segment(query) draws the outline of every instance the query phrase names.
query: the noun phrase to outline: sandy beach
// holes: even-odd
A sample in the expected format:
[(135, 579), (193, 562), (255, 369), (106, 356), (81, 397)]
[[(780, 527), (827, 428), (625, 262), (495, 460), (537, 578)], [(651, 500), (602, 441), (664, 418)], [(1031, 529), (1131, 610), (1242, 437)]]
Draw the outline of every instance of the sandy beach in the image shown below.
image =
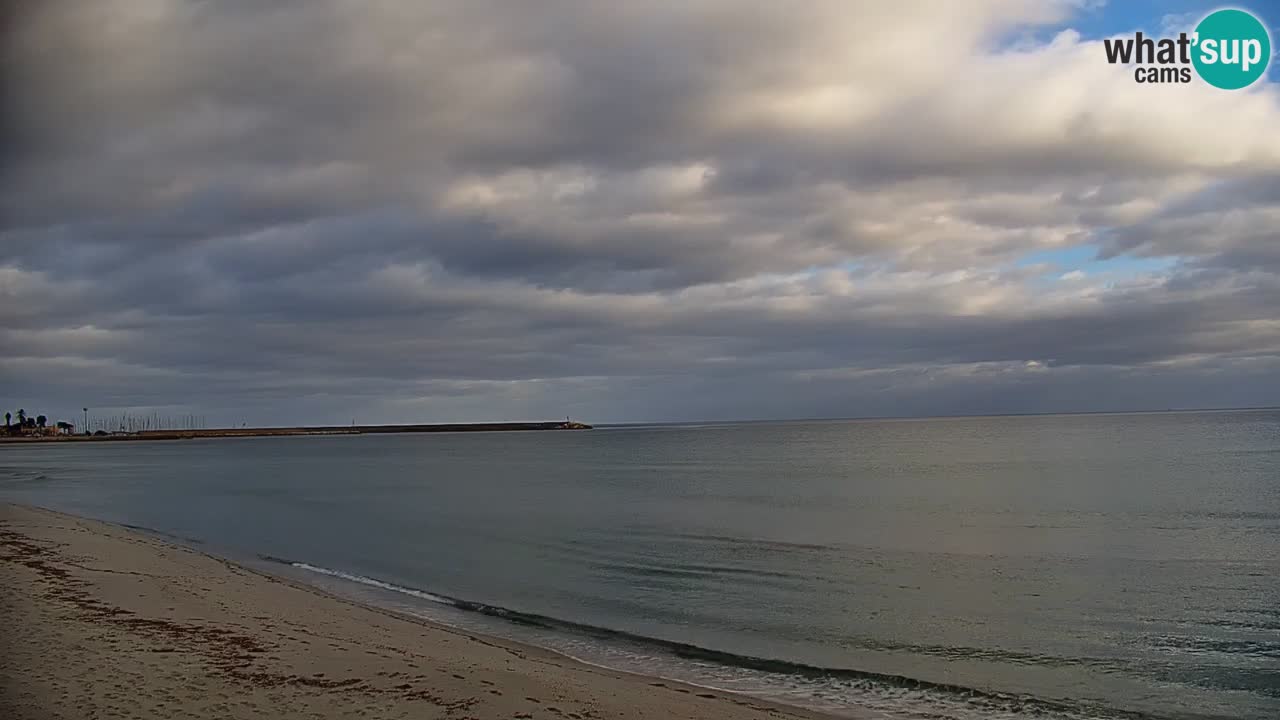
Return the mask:
[(39, 509), (0, 504), (0, 609), (5, 630), (0, 649), (0, 716), (14, 720), (57, 718), (550, 718), (816, 718), (821, 716), (746, 698), (588, 666), (550, 652), (430, 624), (355, 604), (124, 528)]

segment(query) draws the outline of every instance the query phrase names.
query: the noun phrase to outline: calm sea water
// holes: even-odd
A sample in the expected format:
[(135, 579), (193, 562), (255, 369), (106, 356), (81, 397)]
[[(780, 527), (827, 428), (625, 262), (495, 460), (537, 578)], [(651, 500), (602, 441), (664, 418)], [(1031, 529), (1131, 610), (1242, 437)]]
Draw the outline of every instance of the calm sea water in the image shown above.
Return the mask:
[(775, 423), (599, 429), (587, 432), (324, 437), (0, 447), (0, 497), (152, 529), (370, 602), (551, 647), (588, 661), (850, 714), (890, 718), (1280, 718), (1280, 412), (1249, 412)]

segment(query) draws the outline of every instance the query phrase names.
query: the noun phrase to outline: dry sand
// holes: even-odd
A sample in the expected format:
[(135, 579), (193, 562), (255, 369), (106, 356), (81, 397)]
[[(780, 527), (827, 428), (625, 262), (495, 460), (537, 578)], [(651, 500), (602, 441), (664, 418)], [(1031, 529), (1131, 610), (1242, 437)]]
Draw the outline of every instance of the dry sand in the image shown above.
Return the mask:
[(553, 653), (406, 618), (349, 602), (117, 526), (32, 508), (0, 504), (0, 717), (10, 720), (58, 718), (484, 718), (561, 720), (587, 718), (817, 718), (821, 716), (752, 699), (588, 666)]

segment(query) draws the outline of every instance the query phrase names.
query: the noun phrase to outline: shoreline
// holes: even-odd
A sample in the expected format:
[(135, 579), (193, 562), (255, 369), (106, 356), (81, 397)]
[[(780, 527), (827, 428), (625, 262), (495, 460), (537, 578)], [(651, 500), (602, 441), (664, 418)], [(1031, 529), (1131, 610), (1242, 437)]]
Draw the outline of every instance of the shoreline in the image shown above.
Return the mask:
[(150, 430), (94, 435), (77, 434), (59, 435), (0, 436), (0, 444), (12, 443), (17, 444), (44, 443), (178, 440), (259, 437), (321, 436), (340, 435), (488, 432), (522, 432), (593, 429), (592, 425), (568, 421), (545, 422), (513, 422), (373, 425), (290, 427), (230, 428), (178, 430)]
[[(612, 718), (799, 718), (829, 720), (839, 717), (753, 697), (586, 663), (549, 649), (470, 631), (353, 600), (124, 526), (30, 506), (0, 503), (0, 604), (9, 627), (17, 629), (0, 663), (0, 706), (8, 717), (46, 717), (70, 702), (70, 689), (81, 689), (71, 714), (117, 709), (128, 715), (164, 716), (174, 711), (196, 712), (198, 717), (307, 717), (304, 707), (326, 716), (597, 719)], [(132, 671), (127, 693), (118, 680)]]

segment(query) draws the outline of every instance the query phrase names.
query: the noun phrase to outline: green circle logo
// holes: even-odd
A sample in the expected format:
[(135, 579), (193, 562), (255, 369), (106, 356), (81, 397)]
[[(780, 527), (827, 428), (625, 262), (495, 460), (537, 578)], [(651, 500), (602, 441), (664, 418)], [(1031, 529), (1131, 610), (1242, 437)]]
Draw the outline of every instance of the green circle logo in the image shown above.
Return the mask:
[(1250, 13), (1239, 9), (1220, 9), (1206, 16), (1196, 27), (1192, 60), (1198, 74), (1208, 83), (1218, 88), (1232, 90), (1248, 87), (1264, 75), (1271, 58), (1271, 44), (1269, 34), (1263, 23)]

